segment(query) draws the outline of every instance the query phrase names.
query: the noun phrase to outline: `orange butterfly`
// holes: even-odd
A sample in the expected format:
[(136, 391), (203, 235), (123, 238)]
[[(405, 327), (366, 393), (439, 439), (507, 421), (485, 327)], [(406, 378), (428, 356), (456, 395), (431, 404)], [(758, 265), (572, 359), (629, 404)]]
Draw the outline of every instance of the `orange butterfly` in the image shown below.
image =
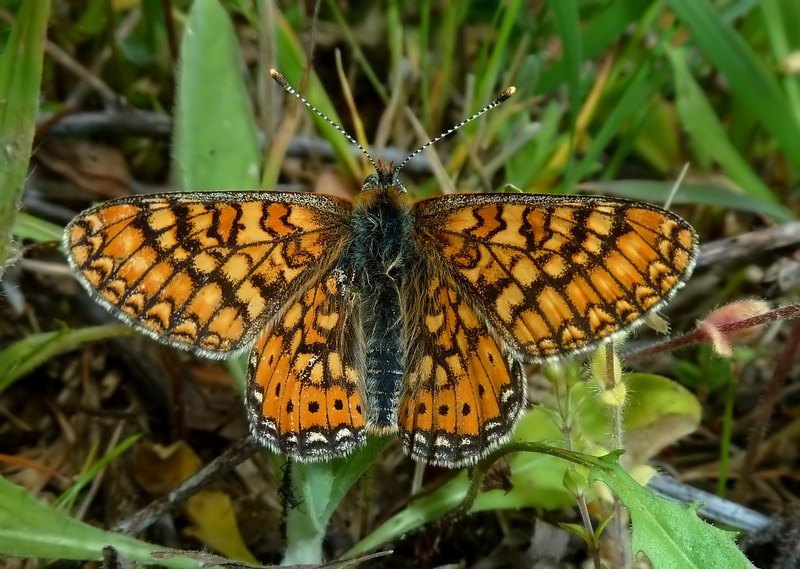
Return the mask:
[(526, 405), (526, 384), (522, 362), (540, 362), (584, 352), (637, 325), (667, 302), (689, 277), (696, 258), (697, 238), (691, 226), (678, 216), (654, 206), (614, 198), (517, 194), (454, 194), (413, 203), (398, 176), (400, 168), (378, 163), (353, 202), (327, 195), (278, 191), (163, 194), (111, 200), (81, 213), (66, 227), (64, 241), (68, 261), (89, 293), (122, 320), (159, 341), (211, 358), (223, 358), (254, 346), (249, 359), (246, 405), (254, 437), (270, 449), (307, 462), (345, 456), (366, 443), (366, 433), (400, 433), (406, 452), (415, 459), (451, 468), (471, 464), (507, 439)]

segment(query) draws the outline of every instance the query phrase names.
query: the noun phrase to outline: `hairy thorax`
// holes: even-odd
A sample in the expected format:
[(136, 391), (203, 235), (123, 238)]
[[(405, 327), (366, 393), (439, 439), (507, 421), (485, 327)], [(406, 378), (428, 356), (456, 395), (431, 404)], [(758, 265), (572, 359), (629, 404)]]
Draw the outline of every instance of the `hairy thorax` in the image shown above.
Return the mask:
[(352, 219), (352, 240), (346, 257), (353, 269), (354, 287), (358, 294), (366, 355), (364, 379), (367, 396), (374, 403), (368, 407), (367, 423), (374, 431), (384, 432), (396, 429), (396, 409), (405, 361), (401, 299), (401, 291), (409, 271), (417, 256), (411, 235), (413, 224), (411, 201), (400, 187), (384, 186), (362, 191), (356, 199)]

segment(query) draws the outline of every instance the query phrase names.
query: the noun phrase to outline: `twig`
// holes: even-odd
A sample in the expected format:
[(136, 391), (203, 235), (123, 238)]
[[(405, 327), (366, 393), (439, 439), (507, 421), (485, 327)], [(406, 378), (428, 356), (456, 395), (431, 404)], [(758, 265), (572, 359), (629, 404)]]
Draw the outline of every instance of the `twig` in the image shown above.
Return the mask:
[(249, 458), (258, 451), (260, 447), (250, 436), (237, 443), (166, 495), (153, 501), (147, 506), (132, 516), (115, 525), (114, 531), (126, 534), (135, 534), (155, 523), (162, 515), (176, 507), (198, 491), (223, 475)]
[(786, 378), (796, 357), (800, 343), (800, 321), (795, 321), (790, 328), (789, 336), (780, 354), (771, 380), (757, 409), (748, 440), (744, 458), (739, 475), (739, 480), (735, 492), (737, 501), (744, 502), (748, 494), (751, 481), (752, 470), (757, 457), (759, 447), (763, 441), (766, 431)]

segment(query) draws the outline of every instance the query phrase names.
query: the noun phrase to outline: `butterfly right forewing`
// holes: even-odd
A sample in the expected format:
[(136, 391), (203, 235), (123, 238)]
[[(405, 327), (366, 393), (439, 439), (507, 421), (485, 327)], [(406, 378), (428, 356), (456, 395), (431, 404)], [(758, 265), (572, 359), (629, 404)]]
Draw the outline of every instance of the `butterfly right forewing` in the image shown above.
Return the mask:
[(502, 338), (528, 361), (542, 361), (586, 351), (600, 342), (643, 322), (647, 314), (659, 309), (680, 288), (692, 272), (697, 252), (697, 237), (691, 226), (675, 214), (647, 204), (605, 197), (516, 194), (464, 194), (432, 198), (415, 204), (416, 238), (425, 254), (437, 259)]

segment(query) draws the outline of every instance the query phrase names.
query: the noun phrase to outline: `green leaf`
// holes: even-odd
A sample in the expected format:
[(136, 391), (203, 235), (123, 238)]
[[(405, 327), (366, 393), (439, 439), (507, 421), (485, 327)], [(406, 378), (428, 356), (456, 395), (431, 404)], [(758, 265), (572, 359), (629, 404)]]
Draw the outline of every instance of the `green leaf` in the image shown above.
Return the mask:
[(715, 527), (698, 518), (694, 507), (686, 506), (674, 501), (654, 495), (630, 477), (616, 461), (615, 456), (609, 455), (598, 459), (590, 458), (593, 476), (611, 488), (629, 510), (632, 523), (632, 543), (634, 553), (641, 551), (647, 555), (654, 568), (672, 567), (705, 569), (711, 567), (723, 567), (731, 569), (754, 567), (737, 547), (734, 540), (735, 534)]
[[(115, 548), (123, 559), (146, 564), (178, 568), (200, 568), (200, 563), (183, 556), (178, 552), (146, 543), (127, 536), (105, 531), (74, 519), (50, 508), (30, 496), (24, 488), (19, 487), (0, 476), (0, 554), (8, 556), (49, 559), (93, 560), (98, 561), (103, 560), (103, 549), (108, 546)], [(176, 555), (157, 559), (153, 557), (153, 553), (171, 551)]]
[(42, 72), (44, 47), (50, 4), (49, 0), (27, 0), (22, 6), (18, 14), (9, 39), (0, 58), (0, 279), (12, 247), (12, 231), (22, 194), (30, 156), (39, 102), (39, 94)]
[[(552, 411), (540, 406), (526, 412), (517, 427), (508, 448), (535, 448), (539, 452), (520, 452), (507, 455), (511, 473), (512, 490), (491, 490), (478, 494), (469, 511), (474, 512), (504, 509), (535, 508), (554, 509), (574, 504), (574, 495), (564, 488), (564, 480), (569, 463), (564, 461), (563, 449), (537, 443), (541, 441), (559, 443), (564, 436)], [(700, 405), (690, 392), (666, 378), (645, 374), (625, 375), (632, 397), (625, 414), (626, 431), (634, 441), (650, 429), (663, 428), (658, 444), (669, 444), (698, 426)], [(347, 552), (345, 557), (350, 557), (370, 551), (426, 524), (439, 520), (463, 502), (471, 483), (465, 470), (435, 490), (413, 501), (377, 528)], [(607, 445), (608, 418), (606, 408), (598, 404), (592, 386), (576, 377), (570, 391), (568, 407), (575, 410), (572, 425), (575, 446), (596, 449)], [(628, 459), (645, 456), (645, 451), (635, 448)], [(584, 457), (578, 453), (570, 453), (570, 457)], [(578, 464), (587, 464), (584, 460), (574, 460)]]
[(391, 437), (369, 437), (365, 447), (344, 458), (315, 463), (287, 462), (284, 471), (283, 492), (286, 505), (285, 531), (286, 535), (286, 547), (282, 561), (282, 565), (320, 564), (323, 560), (323, 543), (330, 518), (352, 487), (377, 460), (382, 451), (392, 441)]
[[(375, 461), (391, 440), (391, 437), (369, 437), (366, 446), (345, 458), (319, 463), (290, 463), (286, 475), (290, 477), (290, 487), (292, 494), (286, 514), (286, 537), (287, 547), (281, 564), (287, 565), (319, 563), (323, 562), (322, 543), (330, 517), (353, 485)], [(293, 508), (291, 502), (297, 504)]]
[(206, 0), (193, 3), (183, 34), (175, 125), (174, 160), (180, 173), (180, 182), (183, 188), (191, 191), (237, 189), (254, 189), (259, 187), (261, 156), (251, 105), (242, 77), (243, 69), (235, 33), (227, 14), (217, 0)]
[(48, 360), (55, 356), (78, 348), (84, 344), (99, 340), (137, 334), (131, 327), (119, 325), (105, 325), (74, 330), (65, 329), (53, 332), (34, 334), (14, 343), (0, 351), (0, 393), (20, 378)]

